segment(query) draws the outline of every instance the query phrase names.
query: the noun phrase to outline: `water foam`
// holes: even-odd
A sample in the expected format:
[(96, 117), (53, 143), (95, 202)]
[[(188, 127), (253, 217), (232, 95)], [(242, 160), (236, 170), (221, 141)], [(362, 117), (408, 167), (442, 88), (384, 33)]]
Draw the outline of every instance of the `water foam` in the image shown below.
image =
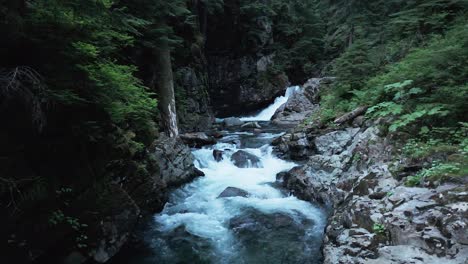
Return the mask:
[(288, 87), (284, 96), (277, 97), (274, 102), (274, 103), (269, 106), (256, 115), (255, 116), (241, 117), (240, 119), (247, 122), (252, 121), (270, 121), (273, 116), (278, 109), (284, 104), (288, 101), (289, 97), (293, 95), (295, 92), (299, 91), (300, 87), (298, 86), (291, 86), (293, 87)]

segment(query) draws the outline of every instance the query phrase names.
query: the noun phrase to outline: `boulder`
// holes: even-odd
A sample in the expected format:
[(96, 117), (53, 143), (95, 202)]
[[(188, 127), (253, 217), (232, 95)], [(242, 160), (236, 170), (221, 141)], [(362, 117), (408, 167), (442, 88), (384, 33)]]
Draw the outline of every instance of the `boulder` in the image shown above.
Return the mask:
[(159, 175), (168, 187), (174, 187), (189, 182), (199, 176), (203, 176), (203, 173), (195, 168), (194, 163), (194, 157), (189, 147), (183, 144), (182, 140), (165, 136), (161, 136), (154, 144), (155, 149), (154, 156), (154, 160), (159, 169)]
[(239, 119), (241, 118), (232, 117), (228, 117), (230, 118), (226, 118), (223, 120), (223, 124), (225, 127), (229, 127), (240, 126), (244, 124), (244, 122)]
[(216, 161), (219, 162), (222, 160), (223, 160), (223, 153), (225, 153), (221, 150), (219, 150), (215, 149), (214, 151), (213, 149), (213, 156)]
[[(320, 234), (314, 235), (311, 231), (314, 227), (315, 223), (311, 220), (307, 219), (299, 213), (296, 215), (291, 215), (279, 212), (267, 214), (253, 209), (248, 209), (230, 220), (229, 227), (240, 242), (244, 251), (241, 255), (244, 257), (245, 263), (277, 263), (279, 259), (288, 261), (285, 263), (311, 263), (310, 259), (320, 259)], [(286, 248), (286, 250), (278, 250), (278, 248)]]
[[(169, 248), (171, 251), (176, 253), (175, 259), (177, 260), (176, 263), (208, 263), (209, 261), (210, 252), (213, 250), (212, 246), (209, 240), (191, 233), (187, 230), (185, 226), (179, 226), (165, 236), (165, 244), (160, 246)], [(168, 258), (172, 259), (171, 260), (171, 264), (174, 260), (174, 256)], [(163, 256), (163, 259), (167, 260), (168, 256)]]
[(299, 90), (289, 97), (288, 101), (276, 111), (272, 118), (272, 123), (279, 125), (293, 125), (298, 124), (314, 111), (318, 109), (318, 105), (313, 104), (306, 96), (304, 90)]
[(184, 143), (191, 147), (197, 147), (199, 148), (208, 145), (212, 145), (216, 143), (216, 140), (212, 137), (208, 136), (206, 133), (200, 132), (194, 132), (196, 133), (191, 133), (181, 134), (180, 137)]
[(274, 140), (272, 144), (274, 147), (274, 151), (281, 156), (281, 157), (299, 161), (303, 160), (307, 160), (311, 155), (316, 154), (315, 146), (309, 140), (309, 138), (306, 133), (302, 132), (293, 132), (284, 135)]
[(233, 187), (228, 187), (216, 198), (238, 197), (246, 197), (250, 194), (248, 192), (239, 188)]
[(97, 202), (104, 210), (100, 213), (102, 218), (97, 228), (97, 233), (98, 240), (95, 247), (91, 251), (92, 258), (99, 263), (105, 263), (118, 252), (127, 241), (136, 224), (140, 214), (140, 210), (128, 194), (119, 186), (115, 184), (111, 184), (105, 191), (97, 196)]
[(231, 156), (231, 160), (234, 164), (236, 166), (240, 168), (258, 168), (262, 167), (262, 162), (261, 164), (260, 158), (248, 152), (241, 150), (239, 150)]

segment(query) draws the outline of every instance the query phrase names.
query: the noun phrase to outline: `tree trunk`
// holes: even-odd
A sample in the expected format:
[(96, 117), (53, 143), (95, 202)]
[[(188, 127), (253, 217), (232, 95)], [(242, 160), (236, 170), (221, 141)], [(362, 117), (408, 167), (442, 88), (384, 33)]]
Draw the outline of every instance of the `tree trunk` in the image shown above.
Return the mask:
[(161, 43), (155, 51), (157, 73), (155, 81), (157, 95), (159, 99), (158, 104), (163, 125), (165, 131), (169, 137), (177, 137), (179, 133), (178, 129), (176, 111), (176, 106), (174, 92), (173, 74), (172, 70), (170, 49), (167, 43)]
[(337, 124), (341, 124), (352, 120), (358, 116), (363, 114), (367, 111), (368, 107), (366, 106), (361, 106), (350, 112), (349, 112), (342, 116), (334, 120), (334, 123)]

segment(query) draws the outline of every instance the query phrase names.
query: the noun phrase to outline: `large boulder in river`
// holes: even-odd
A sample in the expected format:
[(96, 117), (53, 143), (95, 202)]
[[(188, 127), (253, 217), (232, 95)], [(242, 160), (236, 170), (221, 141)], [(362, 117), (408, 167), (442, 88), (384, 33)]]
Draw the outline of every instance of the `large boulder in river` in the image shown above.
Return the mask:
[(250, 194), (248, 192), (239, 188), (233, 187), (228, 187), (217, 197), (219, 198), (236, 197), (246, 197)]
[(284, 263), (320, 263), (318, 262), (311, 262), (311, 259), (320, 259), (320, 247), (321, 243), (320, 232), (315, 233), (311, 231), (316, 223), (306, 218), (300, 213), (290, 215), (282, 212), (266, 213), (253, 209), (248, 209), (230, 220), (229, 225), (235, 236), (241, 243), (241, 255), (245, 263), (278, 263), (278, 260), (284, 260)]
[(214, 151), (213, 149), (213, 158), (218, 162), (222, 161), (223, 159), (223, 153), (225, 153), (221, 150), (219, 150), (215, 149)]
[(240, 168), (258, 168), (262, 167), (262, 162), (261, 164), (260, 158), (248, 152), (241, 150), (239, 150), (231, 156), (231, 160), (234, 164), (236, 166)]
[(238, 118), (234, 117), (228, 117), (230, 118), (226, 118), (223, 120), (223, 124), (225, 127), (229, 127), (240, 126), (244, 124), (245, 123)]
[(201, 132), (197, 132), (195, 133), (188, 133), (180, 135), (180, 137), (184, 143), (191, 147), (200, 147), (208, 145), (212, 145), (216, 143), (216, 140), (212, 137), (209, 136), (205, 133)]

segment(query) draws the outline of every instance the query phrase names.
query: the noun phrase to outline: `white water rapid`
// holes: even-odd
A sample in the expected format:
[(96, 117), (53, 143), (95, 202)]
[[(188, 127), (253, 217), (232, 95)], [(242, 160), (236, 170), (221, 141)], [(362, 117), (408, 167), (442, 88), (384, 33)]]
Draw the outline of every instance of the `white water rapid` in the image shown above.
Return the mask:
[[(291, 169), (296, 164), (279, 159), (272, 154), (272, 147), (266, 144), (258, 148), (248, 148), (256, 143), (270, 140), (280, 135), (267, 133), (256, 135), (246, 132), (235, 132), (226, 135), (221, 142), (211, 147), (192, 151), (196, 159), (195, 165), (207, 175), (173, 192), (169, 202), (161, 213), (155, 216), (155, 234), (152, 240), (152, 247), (158, 251), (152, 263), (247, 263), (320, 263), (320, 247), (325, 221), (324, 213), (313, 205), (289, 195), (275, 185), (277, 173)], [(243, 150), (260, 158), (261, 168), (237, 168), (231, 160), (232, 154), (239, 150), (239, 143), (246, 146)], [(237, 187), (249, 193), (247, 197), (237, 197), (217, 198), (228, 187)], [(223, 161), (218, 162), (214, 160), (213, 149), (224, 151)]]
[[(220, 264), (318, 264), (322, 261), (320, 248), (326, 220), (325, 212), (310, 203), (298, 199), (283, 189), (276, 179), (277, 174), (295, 167), (295, 163), (279, 159), (272, 152), (271, 141), (284, 133), (281, 129), (264, 122), (263, 130), (270, 133), (255, 134), (248, 131), (222, 131), (223, 137), (216, 145), (194, 150), (195, 166), (204, 172), (205, 176), (201, 177), (179, 189), (173, 191), (163, 211), (155, 216), (142, 232), (145, 245), (138, 247), (141, 252), (133, 253), (126, 259), (121, 258), (119, 263), (156, 264), (188, 263), (193, 264), (209, 263)], [(273, 105), (269, 107), (251, 120), (269, 119), (280, 105), (298, 88), (290, 87), (285, 96), (277, 99)], [(246, 162), (247, 166), (237, 167), (235, 161), (239, 161), (235, 153), (239, 151), (256, 156)], [(235, 187), (234, 195), (219, 197), (228, 187)], [(214, 150), (223, 151), (223, 159), (217, 162), (214, 157)]]
[(256, 115), (255, 116), (241, 117), (240, 119), (243, 121), (270, 121), (273, 116), (278, 109), (284, 104), (286, 103), (290, 96), (296, 92), (301, 88), (298, 86), (291, 86), (293, 87), (288, 87), (284, 96), (277, 97), (274, 102), (274, 103), (269, 106)]

